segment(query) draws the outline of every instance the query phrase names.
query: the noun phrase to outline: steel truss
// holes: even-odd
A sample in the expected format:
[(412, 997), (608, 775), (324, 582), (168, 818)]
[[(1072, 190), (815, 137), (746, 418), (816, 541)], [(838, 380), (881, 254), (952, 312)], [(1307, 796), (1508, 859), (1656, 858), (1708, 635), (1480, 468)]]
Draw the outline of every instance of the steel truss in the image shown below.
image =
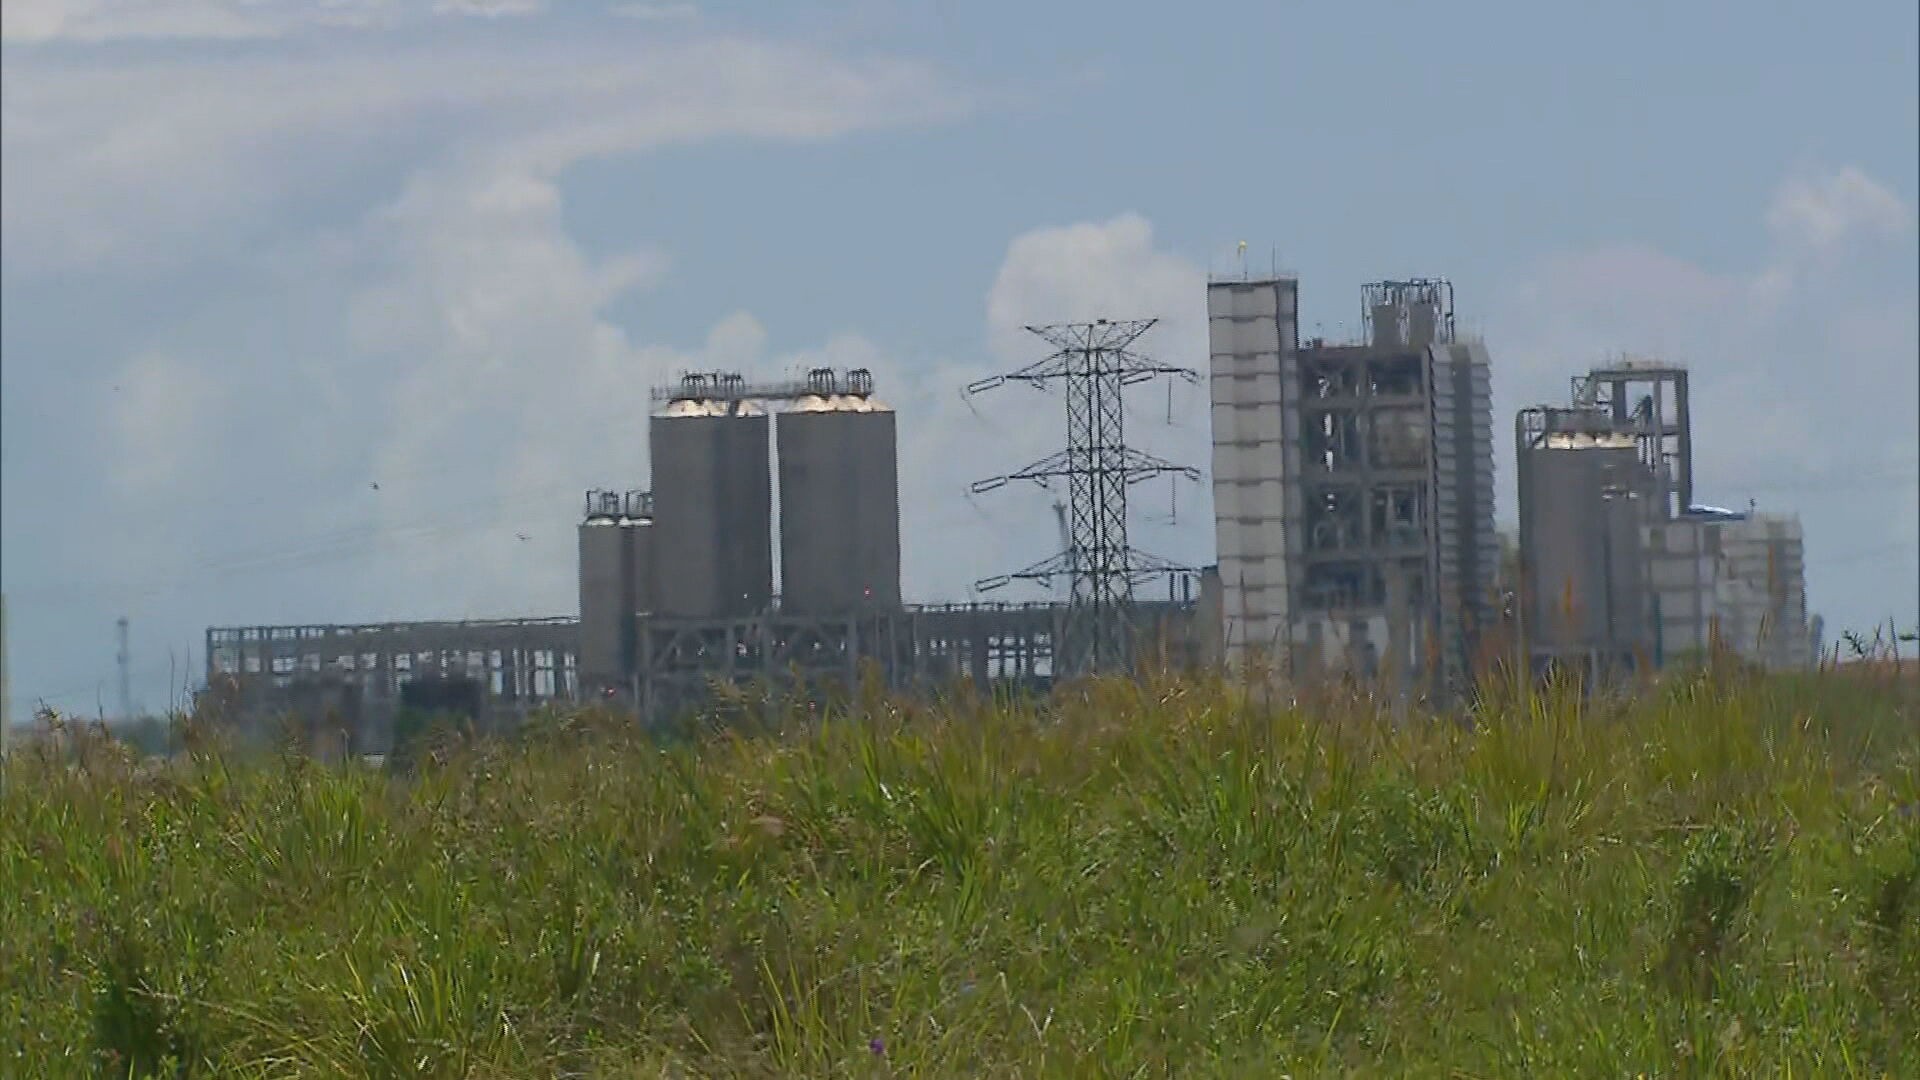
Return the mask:
[[(871, 679), (888, 692), (928, 697), (963, 683), (994, 692), (1043, 690), (1055, 680), (1055, 652), (1070, 609), (1054, 603), (918, 605), (836, 619), (773, 613), (735, 620), (637, 616), (631, 690), (594, 702), (634, 711), (652, 723), (670, 722), (690, 710), (716, 711), (716, 688), (733, 687), (755, 706), (774, 707), (799, 700), (832, 701)], [(489, 622), (232, 627), (208, 629), (208, 685), (229, 699), (230, 720), (242, 725), (263, 723), (283, 714), (341, 712), (356, 728), (353, 744), (384, 748), (402, 684), (415, 677), (460, 675), (479, 679), (488, 720), (504, 722), (546, 705), (582, 701), (591, 692), (575, 678), (579, 620), (560, 618)], [(1145, 601), (1134, 605), (1135, 637), (1157, 641), (1168, 664), (1181, 667), (1200, 663), (1192, 603)]]
[(975, 586), (985, 592), (1021, 579), (1051, 583), (1054, 577), (1067, 576), (1072, 583), (1059, 654), (1063, 672), (1087, 674), (1127, 670), (1130, 660), (1132, 586), (1150, 576), (1186, 569), (1130, 547), (1127, 529), (1127, 487), (1163, 472), (1199, 479), (1199, 470), (1170, 463), (1124, 445), (1124, 388), (1165, 374), (1196, 382), (1194, 370), (1155, 362), (1129, 348), (1156, 323), (1157, 319), (1047, 325), (1025, 328), (1055, 347), (1051, 355), (1014, 372), (972, 383), (966, 393), (975, 394), (1015, 381), (1042, 388), (1056, 380), (1066, 383), (1067, 448), (1015, 472), (974, 483), (972, 490), (979, 494), (1021, 479), (1046, 487), (1064, 478), (1070, 492), (1068, 549), (1013, 573), (984, 578)]
[[(639, 618), (635, 684), (637, 711), (653, 723), (667, 722), (694, 711), (716, 714), (715, 701), (732, 690), (753, 707), (776, 708), (804, 701), (830, 702), (871, 681), (887, 691), (925, 697), (965, 683), (980, 691), (1042, 691), (1054, 682), (1057, 652), (1070, 618), (1071, 606), (1047, 603), (1010, 604), (920, 605), (890, 612), (835, 618), (771, 614), (735, 619)], [(1200, 663), (1192, 604), (1149, 601), (1132, 605), (1130, 637), (1158, 642), (1164, 662), (1180, 668)]]
[(1616, 425), (1633, 430), (1640, 441), (1642, 463), (1660, 479), (1663, 516), (1670, 518), (1684, 513), (1694, 504), (1693, 463), (1688, 370), (1676, 365), (1623, 358), (1615, 364), (1595, 368), (1586, 375), (1573, 377), (1571, 398), (1574, 406), (1603, 410), (1611, 416)]
[(870, 679), (886, 690), (928, 690), (965, 681), (980, 687), (1043, 687), (1052, 679), (1054, 647), (1064, 611), (1056, 604), (980, 604), (913, 608), (845, 617), (788, 616), (779, 613), (725, 620), (641, 617), (636, 672), (637, 705), (642, 714), (657, 722), (712, 705), (717, 691), (744, 690), (755, 704), (776, 705), (803, 697), (815, 701), (845, 695)]

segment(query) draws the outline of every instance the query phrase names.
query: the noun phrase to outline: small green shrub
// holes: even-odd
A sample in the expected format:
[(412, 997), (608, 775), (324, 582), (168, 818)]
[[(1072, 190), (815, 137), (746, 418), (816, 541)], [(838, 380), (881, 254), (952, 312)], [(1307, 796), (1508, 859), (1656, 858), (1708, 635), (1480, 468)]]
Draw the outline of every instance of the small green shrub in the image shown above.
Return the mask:
[(1728, 826), (1713, 826), (1689, 835), (1670, 901), (1673, 913), (1662, 966), (1670, 979), (1695, 990), (1710, 984), (1726, 951), (1734, 944), (1738, 923), (1749, 906), (1767, 866), (1773, 839), (1751, 829)]

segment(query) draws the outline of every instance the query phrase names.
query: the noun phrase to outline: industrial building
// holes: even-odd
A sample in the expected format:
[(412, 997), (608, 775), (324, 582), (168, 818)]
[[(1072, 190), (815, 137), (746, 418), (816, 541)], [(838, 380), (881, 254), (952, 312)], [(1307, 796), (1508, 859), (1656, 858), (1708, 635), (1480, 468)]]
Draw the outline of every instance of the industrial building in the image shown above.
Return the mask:
[(1772, 670), (1807, 667), (1816, 652), (1805, 603), (1803, 538), (1796, 517), (1733, 511), (1696, 504), (1689, 375), (1682, 366), (1623, 359), (1573, 379), (1570, 405), (1522, 409), (1515, 421), (1520, 520), (1522, 637), (1532, 666), (1620, 672), (1661, 667), (1721, 648)]
[[(1798, 520), (1696, 505), (1688, 372), (1678, 366), (1622, 361), (1574, 378), (1569, 403), (1524, 409), (1516, 418), (1519, 574), (1505, 595), (1495, 514), (1490, 360), (1484, 343), (1456, 332), (1452, 285), (1436, 278), (1367, 284), (1357, 341), (1301, 340), (1297, 277), (1209, 281), (1207, 295), (1216, 565), (1169, 580), (1168, 600), (1125, 603), (1126, 664), (1258, 667), (1288, 680), (1357, 675), (1437, 698), (1462, 692), (1489, 653), (1509, 648), (1490, 632), (1510, 615), (1530, 666), (1636, 671), (1723, 646), (1774, 669), (1805, 665), (1812, 656)], [(653, 392), (649, 429), (652, 475), (644, 487), (590, 491), (578, 530), (579, 616), (494, 622), (212, 628), (207, 633), (208, 686), (237, 714), (324, 708), (356, 731), (349, 744), (379, 749), (411, 679), (456, 676), (478, 681), (489, 716), (508, 719), (554, 702), (602, 701), (655, 721), (712, 705), (719, 687), (755, 687), (819, 698), (868, 679), (914, 693), (955, 683), (1040, 688), (1074, 673), (1073, 617), (1087, 611), (1064, 603), (909, 605), (902, 595), (897, 415), (878, 398), (870, 372), (820, 369), (788, 382), (750, 383), (737, 373), (691, 373)], [(1069, 538), (1066, 551), (1037, 567), (1083, 572), (1087, 547)], [(1070, 452), (1058, 475), (1078, 475)]]
[(284, 713), (301, 713), (310, 724), (339, 724), (355, 753), (384, 752), (390, 739), (393, 719), (406, 684), (414, 679), (460, 677), (478, 681), (490, 705), (491, 719), (499, 723), (578, 695), (577, 660), (580, 621), (570, 618), (334, 625), (214, 627), (206, 631), (207, 682), (204, 698), (224, 720), (250, 726)]
[[(906, 605), (902, 601), (896, 414), (877, 397), (870, 371), (815, 369), (797, 382), (750, 384), (733, 374), (691, 375), (653, 394), (659, 408), (651, 422), (654, 480), (646, 514), (623, 513), (631, 531), (654, 538), (618, 551), (609, 543), (599, 566), (582, 565), (582, 657), (618, 659), (613, 669), (590, 671), (585, 683), (601, 695), (626, 699), (646, 715), (668, 715), (705, 702), (713, 685), (749, 683), (783, 688), (849, 686), (869, 674), (893, 688), (928, 687), (963, 679), (983, 684), (1047, 685), (1056, 675), (1055, 646), (1061, 639), (1065, 608), (1051, 604)], [(1160, 644), (1173, 663), (1193, 662), (1190, 602), (1141, 605), (1136, 633)], [(584, 582), (617, 582), (628, 551), (647, 551), (654, 563), (629, 571), (634, 581), (654, 583), (627, 593)], [(779, 592), (771, 590), (774, 509), (768, 475), (778, 475)], [(775, 454), (770, 458), (766, 419), (772, 407)]]
[(1804, 537), (1797, 515), (1750, 512), (1730, 515), (1713, 530), (1719, 540), (1715, 592), (1717, 621), (1715, 631), (1721, 646), (1768, 669), (1806, 668), (1813, 663), (1818, 651), (1809, 623), (1805, 584)]
[[(1537, 656), (1581, 657), (1590, 665), (1632, 668), (1636, 657), (1654, 649), (1649, 603), (1648, 565), (1641, 538), (1642, 522), (1654, 519), (1652, 475), (1640, 465), (1640, 443), (1605, 411), (1591, 408), (1535, 408), (1520, 413), (1517, 438), (1523, 449), (1518, 458), (1524, 619), (1529, 645)], [(1679, 560), (1676, 568), (1691, 569), (1692, 562)]]
[[(1063, 674), (1054, 655), (1067, 625), (1066, 605), (1046, 603), (914, 605), (902, 603), (896, 417), (876, 396), (870, 372), (817, 369), (792, 382), (754, 384), (733, 373), (695, 373), (654, 391), (648, 430), (653, 472), (648, 489), (589, 491), (579, 529), (579, 617), (493, 622), (211, 628), (207, 634), (208, 684), (232, 714), (256, 718), (277, 711), (327, 711), (354, 730), (353, 746), (383, 750), (405, 685), (422, 677), (466, 677), (480, 682), (490, 720), (505, 720), (556, 702), (599, 700), (657, 720), (711, 703), (715, 687), (729, 685), (830, 693), (870, 677), (893, 689), (930, 689), (964, 680), (982, 686), (1044, 687)], [(1141, 602), (1132, 607), (1133, 635), (1146, 657), (1175, 666), (1199, 664), (1213, 639), (1194, 617), (1209, 605), (1188, 583), (1163, 602)]]
[(597, 696), (626, 687), (631, 658), (636, 647), (635, 617), (655, 609), (655, 536), (651, 494), (647, 492), (588, 491), (584, 520), (579, 527), (579, 605), (578, 680), (586, 694)]
[(1298, 279), (1275, 277), (1258, 280), (1215, 280), (1208, 287), (1214, 502), (1227, 660), (1235, 664), (1264, 663), (1294, 678), (1332, 670), (1391, 677), (1405, 686), (1438, 689), (1466, 676), (1480, 629), (1492, 621), (1498, 548), (1495, 533), (1490, 368), (1484, 344), (1456, 336), (1451, 285), (1441, 280), (1386, 281), (1364, 288), (1363, 335), (1358, 342), (1299, 341)]

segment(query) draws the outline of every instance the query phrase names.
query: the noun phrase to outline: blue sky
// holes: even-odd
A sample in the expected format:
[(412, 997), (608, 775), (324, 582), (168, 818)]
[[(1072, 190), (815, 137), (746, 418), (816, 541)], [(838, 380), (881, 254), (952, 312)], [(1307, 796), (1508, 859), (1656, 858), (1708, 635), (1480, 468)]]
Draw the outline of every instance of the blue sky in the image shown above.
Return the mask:
[[(1334, 5), (540, 3), (535, 0), (281, 2), (12, 0), (5, 5), (0, 140), (0, 526), (16, 718), (40, 698), (85, 712), (112, 698), (113, 619), (132, 618), (137, 695), (157, 706), (209, 623), (538, 614), (573, 610), (572, 529), (582, 488), (643, 484), (645, 387), (690, 364), (727, 362), (768, 374), (820, 359), (873, 365), (902, 414), (907, 592), (919, 599), (964, 599), (968, 581), (1045, 555), (1053, 526), (1039, 492), (964, 498), (965, 481), (1038, 458), (1059, 436), (1059, 403), (1020, 392), (967, 407), (954, 392), (970, 378), (1032, 357), (1022, 322), (1158, 314), (1157, 356), (1203, 363), (1202, 279), (1229, 266), (1236, 241), (1302, 275), (1307, 324), (1351, 328), (1364, 280), (1445, 274), (1493, 355), (1501, 432), (1517, 406), (1564, 395), (1567, 377), (1615, 350), (1658, 354), (1695, 368), (1703, 496), (1804, 514), (1812, 606), (1840, 626), (1915, 615), (1920, 381), (1916, 321), (1916, 15), (1912, 3)], [(1150, 448), (1205, 464), (1206, 424), (1198, 393), (1146, 392), (1135, 429)], [(1179, 492), (1174, 521), (1143, 521), (1140, 540), (1166, 555), (1205, 561), (1212, 546), (1204, 489)], [(1170, 493), (1157, 487), (1141, 513), (1165, 517)]]

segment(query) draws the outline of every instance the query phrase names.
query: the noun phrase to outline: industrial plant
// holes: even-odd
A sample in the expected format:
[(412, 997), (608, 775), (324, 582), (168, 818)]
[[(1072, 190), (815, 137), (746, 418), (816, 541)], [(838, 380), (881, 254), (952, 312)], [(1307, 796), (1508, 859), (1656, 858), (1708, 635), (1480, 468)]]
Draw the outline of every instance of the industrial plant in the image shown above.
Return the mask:
[(1351, 344), (1299, 339), (1297, 278), (1210, 282), (1208, 293), (1215, 517), (1227, 661), (1260, 655), (1289, 675), (1333, 670), (1387, 678), (1399, 687), (1439, 689), (1464, 683), (1481, 632), (1493, 622), (1498, 546), (1494, 528), (1491, 380), (1488, 354), (1480, 341), (1456, 340), (1451, 285), (1439, 280), (1388, 281), (1365, 287), (1362, 339)]
[[(1300, 340), (1299, 279), (1280, 275), (1207, 283), (1215, 564), (1182, 568), (1129, 546), (1125, 490), (1135, 478), (1160, 472), (1201, 473), (1125, 447), (1122, 388), (1146, 378), (1197, 374), (1130, 351), (1152, 320), (1030, 328), (1057, 351), (1029, 367), (967, 389), (975, 393), (1012, 380), (1065, 385), (1068, 446), (1056, 456), (974, 486), (982, 492), (1018, 479), (1063, 486), (1062, 552), (980, 584), (1066, 580), (1066, 601), (916, 605), (903, 598), (898, 424), (869, 371), (815, 369), (789, 382), (757, 383), (733, 372), (688, 373), (652, 392), (649, 483), (588, 491), (578, 528), (578, 616), (480, 622), (218, 627), (207, 630), (207, 691), (241, 716), (329, 714), (358, 753), (382, 749), (412, 685), (455, 678), (476, 685), (486, 713), (507, 720), (549, 703), (595, 701), (653, 722), (735, 701), (821, 701), (867, 682), (908, 694), (965, 684), (1037, 692), (1066, 677), (1160, 667), (1260, 672), (1282, 681), (1355, 676), (1400, 694), (1458, 700), (1491, 659), (1603, 676), (1656, 669), (1719, 648), (1775, 669), (1807, 665), (1812, 659), (1798, 520), (1695, 504), (1690, 392), (1684, 367), (1624, 361), (1574, 378), (1569, 403), (1525, 408), (1515, 419), (1518, 567), (1504, 566), (1496, 514), (1492, 363), (1485, 343), (1456, 329), (1452, 284), (1436, 278), (1366, 284), (1357, 341)], [(1136, 597), (1141, 583), (1164, 578), (1167, 599)]]
[[(869, 679), (893, 691), (935, 691), (962, 681), (985, 687), (1040, 690), (1073, 669), (1059, 657), (1083, 614), (1074, 602), (912, 604), (902, 602), (896, 415), (877, 395), (870, 371), (815, 369), (793, 382), (753, 383), (732, 372), (690, 373), (654, 392), (649, 437), (652, 483), (644, 489), (588, 491), (579, 530), (579, 616), (445, 623), (218, 627), (207, 630), (208, 692), (234, 715), (257, 720), (276, 714), (332, 715), (360, 750), (383, 748), (411, 683), (452, 678), (478, 681), (489, 713), (507, 718), (556, 701), (594, 701), (656, 720), (715, 704), (717, 690), (739, 686), (761, 700), (842, 693)], [(1170, 569), (1169, 600), (1128, 602), (1116, 610), (1132, 655), (1179, 667), (1201, 664), (1200, 600), (1193, 576)]]
[(1734, 511), (1696, 503), (1689, 374), (1682, 366), (1624, 359), (1573, 379), (1569, 404), (1523, 409), (1515, 420), (1521, 563), (1521, 636), (1533, 667), (1568, 666), (1587, 671), (1655, 669), (1722, 648), (1771, 670), (1809, 666), (1820, 649), (1810, 629), (1805, 592), (1803, 541), (1797, 516)]

